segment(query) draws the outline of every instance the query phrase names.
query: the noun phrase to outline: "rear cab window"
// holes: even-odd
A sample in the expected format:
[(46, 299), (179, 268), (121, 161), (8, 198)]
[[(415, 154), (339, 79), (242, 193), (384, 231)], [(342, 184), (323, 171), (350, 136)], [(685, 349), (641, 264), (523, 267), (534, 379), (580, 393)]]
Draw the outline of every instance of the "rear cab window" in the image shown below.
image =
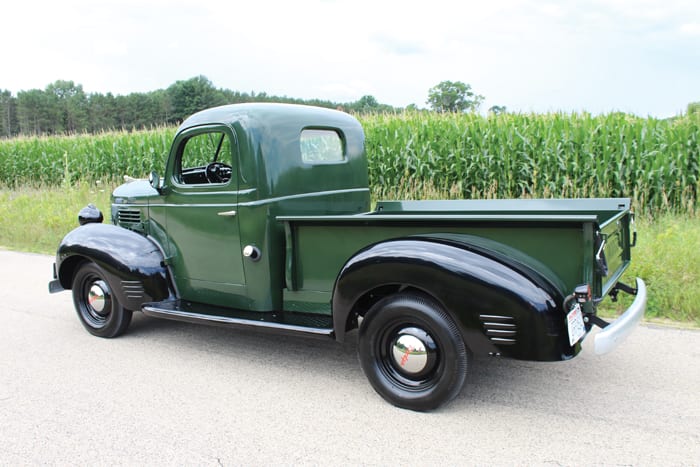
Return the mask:
[(344, 141), (339, 131), (332, 129), (320, 129), (309, 128), (302, 130), (300, 137), (300, 146), (302, 161), (307, 164), (315, 165), (341, 163), (346, 161)]

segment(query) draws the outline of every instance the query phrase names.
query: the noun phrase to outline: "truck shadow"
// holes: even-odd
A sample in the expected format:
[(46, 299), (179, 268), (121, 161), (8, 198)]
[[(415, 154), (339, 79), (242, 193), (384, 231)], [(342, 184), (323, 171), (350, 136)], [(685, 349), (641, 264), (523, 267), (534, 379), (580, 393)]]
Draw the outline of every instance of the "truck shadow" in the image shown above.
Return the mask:
[(287, 368), (299, 365), (299, 369), (308, 372), (328, 373), (329, 369), (340, 367), (347, 369), (354, 368), (361, 377), (363, 375), (356, 357), (356, 333), (351, 333), (347, 343), (339, 344), (330, 338), (310, 338), (303, 336), (284, 335), (277, 332), (268, 332), (264, 330), (246, 330), (187, 323), (147, 317), (139, 313), (135, 313), (131, 326), (123, 338), (150, 340), (154, 338), (176, 345), (183, 354), (195, 351), (203, 351), (235, 359), (242, 357), (277, 362), (282, 367)]
[[(183, 358), (195, 352), (207, 352), (231, 361), (230, 365), (235, 366), (237, 361), (254, 361), (266, 365), (273, 371), (277, 369), (302, 372), (314, 378), (326, 379), (329, 388), (341, 382), (344, 388), (372, 395), (373, 391), (363, 374), (357, 358), (357, 331), (350, 332), (345, 343), (340, 344), (330, 339), (326, 340), (235, 329), (231, 329), (150, 318), (137, 313), (128, 332), (121, 339), (157, 340), (174, 347)], [(608, 367), (600, 359), (585, 353), (568, 362), (529, 362), (490, 357), (475, 357), (471, 361), (466, 383), (461, 393), (455, 400), (438, 411), (456, 412), (482, 410), (486, 407), (500, 406), (505, 408), (559, 411), (569, 413), (587, 402), (594, 403), (594, 392), (590, 390), (591, 381), (599, 380)], [(367, 397), (379, 404), (386, 404), (381, 398)]]

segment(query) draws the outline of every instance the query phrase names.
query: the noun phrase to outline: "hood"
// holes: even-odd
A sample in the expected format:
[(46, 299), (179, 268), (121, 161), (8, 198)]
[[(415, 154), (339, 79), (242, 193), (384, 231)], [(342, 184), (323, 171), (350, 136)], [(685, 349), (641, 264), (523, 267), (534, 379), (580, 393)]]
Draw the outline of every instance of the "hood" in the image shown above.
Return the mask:
[(131, 182), (121, 185), (114, 190), (112, 194), (112, 198), (114, 203), (120, 204), (136, 202), (137, 200), (159, 195), (158, 193), (150, 184), (147, 180), (136, 180)]

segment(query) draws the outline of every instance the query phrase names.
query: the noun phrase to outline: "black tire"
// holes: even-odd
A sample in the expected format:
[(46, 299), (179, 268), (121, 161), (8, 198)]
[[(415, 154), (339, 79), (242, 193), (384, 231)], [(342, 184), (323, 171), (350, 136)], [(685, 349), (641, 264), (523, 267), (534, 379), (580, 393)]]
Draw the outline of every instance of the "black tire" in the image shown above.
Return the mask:
[(457, 327), (449, 315), (436, 303), (428, 297), (415, 293), (407, 293), (386, 297), (375, 304), (366, 314), (359, 330), (359, 358), (363, 371), (376, 391), (386, 400), (396, 406), (417, 411), (433, 410), (455, 398), (460, 392), (465, 382), (469, 358), (468, 351)]
[(132, 311), (124, 309), (114, 294), (103, 270), (93, 262), (86, 262), (79, 266), (73, 278), (72, 290), (74, 305), (79, 318), (86, 330), (96, 336), (108, 338), (116, 337), (125, 332), (131, 322)]

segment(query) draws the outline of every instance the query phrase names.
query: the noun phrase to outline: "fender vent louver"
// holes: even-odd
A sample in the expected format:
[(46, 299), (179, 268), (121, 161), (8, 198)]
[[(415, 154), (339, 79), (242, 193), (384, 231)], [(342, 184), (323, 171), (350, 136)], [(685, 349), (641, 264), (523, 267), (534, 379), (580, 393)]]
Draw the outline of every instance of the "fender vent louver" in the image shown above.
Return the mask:
[(141, 222), (141, 214), (139, 210), (129, 209), (118, 209), (118, 222), (120, 223), (133, 224), (137, 224)]
[(121, 281), (121, 285), (125, 296), (129, 299), (140, 299), (144, 298), (145, 293), (142, 281)]
[(486, 334), (493, 343), (499, 345), (514, 345), (516, 342), (517, 326), (516, 326), (514, 317), (495, 315), (480, 315), (480, 319)]

